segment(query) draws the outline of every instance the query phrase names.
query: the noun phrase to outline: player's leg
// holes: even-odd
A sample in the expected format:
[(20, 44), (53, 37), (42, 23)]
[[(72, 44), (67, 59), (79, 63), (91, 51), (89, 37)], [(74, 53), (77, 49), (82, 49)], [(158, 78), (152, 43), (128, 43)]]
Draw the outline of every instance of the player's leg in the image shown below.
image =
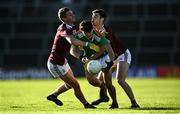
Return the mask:
[(96, 74), (91, 74), (87, 72), (89, 71), (85, 70), (85, 74), (88, 81), (91, 85), (97, 87), (102, 87), (100, 86), (104, 87), (103, 83), (104, 82), (98, 79)]
[[(101, 98), (103, 99), (100, 99), (100, 102), (104, 102), (102, 101), (106, 102), (110, 99), (108, 98), (109, 97), (105, 98), (105, 94), (104, 94), (106, 91), (104, 82), (100, 80), (97, 78), (97, 74), (91, 74), (88, 72), (86, 67), (88, 67), (86, 65), (88, 64), (85, 64), (84, 67), (86, 77), (88, 81), (92, 86), (99, 87), (101, 91), (100, 94), (101, 92), (100, 97)], [(92, 105), (94, 105), (93, 102)], [(107, 94), (106, 95), (107, 97)]]
[(59, 85), (57, 89), (52, 92), (52, 94), (55, 94), (53, 95), (58, 96), (63, 93), (72, 88), (71, 86), (65, 83), (61, 84), (60, 87)]
[(71, 69), (69, 69), (69, 70), (65, 75), (60, 77), (61, 79), (73, 88), (74, 92), (75, 95), (84, 106), (86, 108), (96, 108), (94, 107), (87, 102), (81, 90), (80, 86), (78, 82), (75, 78)]
[(98, 77), (97, 77), (100, 81), (104, 81), (103, 74), (103, 72), (101, 70), (98, 74)]
[[(109, 100), (108, 96), (107, 95), (107, 89), (105, 85), (104, 91), (101, 87), (100, 90), (100, 98), (92, 102), (93, 105), (97, 105), (101, 103), (102, 102), (108, 102)], [(104, 68), (107, 66), (106, 60), (107, 62), (109, 60), (109, 56), (107, 55), (106, 55), (101, 58), (97, 60), (100, 62), (100, 63), (103, 69)], [(98, 79), (104, 82), (105, 82), (104, 75), (103, 71), (102, 73), (101, 71), (98, 75)]]
[[(64, 88), (65, 86), (64, 87), (65, 84), (66, 83), (63, 84), (59, 87), (53, 92), (49, 95), (47, 96), (47, 100), (52, 101), (53, 101), (56, 105), (61, 106), (64, 104), (56, 97), (58, 96), (60, 92), (59, 91), (60, 88)], [(56, 65), (52, 64), (48, 59), (47, 65), (48, 69), (53, 76), (54, 78), (58, 78), (60, 77), (58, 76), (62, 74), (57, 74), (56, 71), (55, 67), (54, 66)], [(66, 89), (63, 89), (63, 91), (66, 91)]]
[[(81, 102), (84, 106), (86, 108), (96, 108), (94, 107), (88, 103), (84, 97), (84, 96), (80, 88), (79, 84), (76, 79), (75, 79), (72, 71), (68, 63), (67, 64), (67, 59), (65, 63), (65, 64), (61, 66), (62, 65), (55, 65), (48, 61), (48, 68), (51, 73), (54, 77), (58, 77), (62, 79), (65, 83), (64, 87), (72, 87), (74, 90), (75, 95)], [(55, 100), (49, 99), (52, 101), (56, 103)], [(47, 99), (49, 100), (48, 97)], [(56, 98), (57, 100), (57, 97)]]
[(119, 57), (121, 61), (118, 62), (117, 65), (116, 78), (118, 83), (123, 89), (131, 101), (131, 105), (132, 103), (131, 107), (134, 108), (138, 108), (139, 106), (136, 102), (134, 95), (131, 88), (127, 82), (126, 81), (127, 72), (128, 72), (131, 60), (131, 55), (129, 51), (126, 51), (125, 54), (124, 54)]
[(88, 81), (92, 86), (99, 87), (101, 91), (100, 92), (100, 99), (101, 97), (104, 101), (105, 102), (110, 99), (107, 98), (106, 87), (104, 81), (102, 81), (97, 78), (97, 74), (93, 75), (95, 74), (91, 74), (87, 72), (89, 71), (85, 70), (85, 74)]
[(62, 106), (63, 104), (57, 97), (61, 94), (65, 92), (70, 89), (72, 88), (67, 84), (65, 83), (61, 85), (54, 91), (49, 95), (48, 94), (47, 99), (56, 103), (57, 105)]
[(138, 108), (139, 106), (136, 101), (133, 93), (131, 88), (127, 82), (125, 81), (126, 77), (126, 74), (128, 70), (129, 66), (129, 64), (124, 62), (121, 62), (121, 63), (117, 65), (117, 69), (116, 78), (119, 84), (123, 89), (124, 90), (131, 101), (131, 105), (132, 103), (131, 107), (134, 108)]
[(112, 83), (112, 73), (111, 69), (107, 72), (106, 70), (104, 73), (105, 85), (106, 83), (107, 89), (108, 90), (110, 97), (111, 95), (112, 101), (112, 105), (109, 107), (113, 109), (114, 108), (118, 108), (118, 105), (116, 95), (116, 90), (113, 84)]
[(99, 98), (98, 99), (93, 101), (91, 104), (93, 105), (97, 105), (103, 102), (108, 102), (109, 101), (109, 97), (107, 95), (107, 88), (105, 84), (103, 73), (104, 72), (101, 72), (97, 75), (99, 76), (95, 78), (97, 79), (103, 83), (103, 87), (100, 87), (99, 96)]
[[(106, 84), (103, 92), (101, 88), (100, 89), (100, 95), (99, 93), (100, 98), (101, 98), (105, 99), (102, 101), (107, 102), (109, 101), (109, 98), (107, 94), (107, 89)], [(105, 83), (104, 74), (101, 70), (98, 74), (98, 77), (97, 78), (104, 83)]]
[(68, 84), (65, 83), (61, 85), (54, 91), (49, 95), (48, 94), (47, 99), (56, 103), (56, 105), (62, 106), (63, 104), (57, 97), (59, 96), (57, 95), (61, 95), (60, 94), (65, 92), (71, 88)]

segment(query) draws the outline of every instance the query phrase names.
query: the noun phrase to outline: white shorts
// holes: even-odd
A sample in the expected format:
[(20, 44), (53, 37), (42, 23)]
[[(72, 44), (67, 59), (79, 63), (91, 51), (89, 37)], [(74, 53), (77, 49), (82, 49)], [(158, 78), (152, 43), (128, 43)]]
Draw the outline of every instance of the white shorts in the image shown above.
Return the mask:
[(65, 61), (64, 65), (55, 65), (48, 60), (47, 65), (48, 69), (50, 72), (55, 78), (63, 76), (67, 73), (70, 68), (69, 63), (68, 65), (66, 58)]
[(96, 60), (99, 61), (102, 67), (102, 68), (106, 68), (107, 67), (107, 63), (105, 62), (110, 62), (110, 58), (108, 54), (104, 56), (99, 59)]
[(117, 57), (117, 60), (116, 58), (115, 63), (122, 62), (126, 62), (130, 64), (131, 62), (131, 54), (129, 50), (127, 48), (126, 52)]

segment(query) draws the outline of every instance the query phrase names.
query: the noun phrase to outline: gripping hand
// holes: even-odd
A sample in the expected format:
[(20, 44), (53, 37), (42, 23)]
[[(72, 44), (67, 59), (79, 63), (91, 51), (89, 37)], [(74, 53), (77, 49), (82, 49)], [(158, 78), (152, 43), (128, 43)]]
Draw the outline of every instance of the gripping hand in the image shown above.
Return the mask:
[(82, 55), (80, 55), (79, 59), (84, 63), (85, 63), (89, 60), (88, 59), (86, 56)]

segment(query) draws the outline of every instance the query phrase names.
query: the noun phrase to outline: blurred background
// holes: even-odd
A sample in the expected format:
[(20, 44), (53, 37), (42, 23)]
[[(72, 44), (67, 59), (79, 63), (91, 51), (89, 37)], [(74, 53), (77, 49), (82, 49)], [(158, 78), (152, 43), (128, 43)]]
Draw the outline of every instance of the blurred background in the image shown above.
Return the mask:
[[(65, 6), (69, 7), (76, 13), (77, 22), (91, 18), (91, 11), (97, 8), (102, 8), (107, 12), (108, 16), (107, 23), (112, 26), (113, 29), (119, 37), (130, 50), (132, 55), (132, 63), (128, 75), (131, 77), (168, 77), (166, 76), (180, 77), (180, 0), (0, 0), (0, 79), (11, 79), (34, 78), (51, 78), (46, 66), (47, 59), (50, 51), (56, 30), (60, 23), (57, 16), (58, 9)], [(76, 76), (84, 76), (82, 63), (68, 54), (69, 63)]]

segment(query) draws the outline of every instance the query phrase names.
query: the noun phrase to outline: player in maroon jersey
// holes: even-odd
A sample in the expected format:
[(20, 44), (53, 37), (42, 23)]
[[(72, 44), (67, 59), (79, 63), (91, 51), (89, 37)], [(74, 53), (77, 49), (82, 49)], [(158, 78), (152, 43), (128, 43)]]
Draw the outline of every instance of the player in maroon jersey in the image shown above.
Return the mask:
[(48, 100), (52, 101), (58, 105), (60, 106), (64, 104), (56, 97), (59, 95), (59, 94), (64, 92), (70, 88), (72, 88), (74, 89), (74, 93), (75, 95), (84, 106), (84, 108), (95, 108), (95, 107), (87, 102), (80, 88), (80, 86), (73, 73), (70, 67), (66, 58), (66, 53), (69, 52), (71, 45), (71, 44), (79, 46), (87, 46), (88, 44), (88, 42), (83, 42), (74, 38), (73, 37), (72, 35), (77, 31), (76, 27), (72, 24), (75, 22), (75, 16), (73, 12), (68, 8), (66, 7), (62, 7), (64, 8), (59, 9), (58, 16), (59, 18), (62, 22), (62, 24), (58, 27), (57, 32), (55, 36), (52, 48), (50, 55), (48, 59), (47, 65), (50, 72), (54, 77), (61, 78), (64, 82), (64, 84), (60, 85), (53, 93), (48, 96), (47, 97)]
[[(92, 21), (94, 28), (95, 29), (103, 34), (106, 34), (108, 39), (110, 40), (111, 44), (112, 47), (115, 54), (114, 68), (116, 68), (116, 79), (119, 84), (124, 90), (131, 101), (131, 108), (138, 108), (140, 107), (137, 103), (135, 99), (134, 95), (131, 88), (127, 82), (125, 81), (126, 77), (131, 61), (131, 56), (130, 52), (127, 47), (125, 47), (121, 41), (115, 35), (112, 30), (109, 26), (105, 26), (104, 23), (107, 16), (104, 10), (100, 9), (95, 9), (97, 10), (92, 11)], [(100, 98), (91, 103), (94, 105), (97, 105), (102, 102), (106, 102), (108, 101), (101, 98)], [(99, 75), (99, 79), (102, 80), (103, 75), (101, 72)]]

